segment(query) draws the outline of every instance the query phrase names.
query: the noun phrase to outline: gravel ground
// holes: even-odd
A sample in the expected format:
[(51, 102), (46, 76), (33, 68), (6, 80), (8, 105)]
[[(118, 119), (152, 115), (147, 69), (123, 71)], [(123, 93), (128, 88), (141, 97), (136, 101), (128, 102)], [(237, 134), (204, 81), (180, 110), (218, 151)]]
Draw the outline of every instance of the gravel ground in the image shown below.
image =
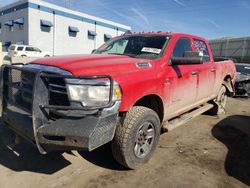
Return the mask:
[(115, 162), (111, 154), (110, 145), (108, 144), (92, 152), (80, 152), (74, 151), (62, 154), (58, 153), (51, 153), (47, 155), (40, 155), (35, 147), (23, 140), (20, 145), (14, 145), (12, 134), (0, 125), (0, 188), (33, 187), (79, 187), (84, 188), (91, 187), (127, 187), (144, 187), (213, 187), (250, 187), (250, 99), (239, 98), (235, 99), (230, 98), (227, 107), (227, 114), (220, 117), (216, 117), (205, 115), (199, 116), (183, 126), (161, 136), (159, 144), (153, 157), (150, 162), (137, 170), (126, 170)]

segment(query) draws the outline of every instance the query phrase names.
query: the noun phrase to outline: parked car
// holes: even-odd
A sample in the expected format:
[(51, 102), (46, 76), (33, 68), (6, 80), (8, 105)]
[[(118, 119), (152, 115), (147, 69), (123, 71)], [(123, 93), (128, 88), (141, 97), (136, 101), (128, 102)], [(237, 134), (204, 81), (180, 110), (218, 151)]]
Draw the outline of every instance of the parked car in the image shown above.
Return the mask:
[(230, 60), (214, 61), (208, 42), (201, 37), (185, 34), (163, 32), (155, 33), (143, 33), (127, 34), (114, 38), (107, 42), (90, 55), (76, 55), (46, 58), (36, 60), (26, 65), (3, 65), (2, 70), (2, 78), (1, 91), (3, 91), (3, 101), (2, 120), (7, 126), (36, 145), (39, 151), (44, 154), (50, 150), (83, 149), (91, 151), (111, 141), (114, 158), (123, 165), (131, 169), (135, 169), (148, 161), (151, 157), (157, 145), (161, 131), (166, 130), (170, 131), (202, 113), (209, 110), (216, 115), (224, 113), (228, 95), (232, 96), (234, 92), (234, 85), (236, 78), (235, 64)]
[(237, 64), (236, 65), (237, 77), (235, 85), (236, 95), (241, 96), (245, 96), (249, 97), (250, 95), (250, 64), (247, 64), (239, 63)]
[(26, 45), (12, 44), (14, 45), (11, 45), (8, 49), (8, 56), (11, 57), (18, 57), (16, 56), (23, 57), (48, 57), (52, 55), (48, 52), (42, 51), (41, 50), (37, 48), (32, 46)]

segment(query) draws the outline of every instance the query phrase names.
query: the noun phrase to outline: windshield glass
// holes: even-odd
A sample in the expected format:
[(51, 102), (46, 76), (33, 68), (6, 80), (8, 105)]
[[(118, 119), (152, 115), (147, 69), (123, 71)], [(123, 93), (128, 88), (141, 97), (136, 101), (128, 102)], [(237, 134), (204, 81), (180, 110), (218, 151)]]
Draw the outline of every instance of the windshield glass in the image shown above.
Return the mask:
[(96, 54), (108, 54), (125, 55), (136, 58), (155, 59), (160, 57), (162, 53), (164, 47), (168, 42), (170, 38), (169, 36), (126, 36), (122, 37), (116, 38), (107, 42), (94, 52)]
[(15, 46), (11, 46), (10, 45), (9, 50), (15, 50)]

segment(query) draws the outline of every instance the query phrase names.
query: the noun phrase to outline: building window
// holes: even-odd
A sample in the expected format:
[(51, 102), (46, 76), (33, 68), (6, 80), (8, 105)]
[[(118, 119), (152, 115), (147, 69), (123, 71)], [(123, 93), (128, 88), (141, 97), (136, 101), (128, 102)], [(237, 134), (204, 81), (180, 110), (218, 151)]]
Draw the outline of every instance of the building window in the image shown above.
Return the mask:
[(11, 45), (11, 41), (6, 41), (2, 43), (3, 51), (6, 51), (4, 52), (8, 51), (9, 46)]
[(50, 32), (51, 31), (51, 27), (53, 26), (52, 22), (45, 20), (40, 20), (41, 30), (44, 32)]
[(8, 20), (10, 21), (5, 22), (5, 24), (8, 28), (10, 32), (13, 32), (14, 30), (14, 26), (13, 28), (14, 24), (13, 20)]
[(70, 26), (68, 27), (69, 35), (69, 36), (74, 37), (76, 37), (78, 32), (79, 32), (79, 29), (76, 27)]
[(104, 34), (104, 42), (110, 41), (109, 40), (113, 37), (109, 34)]
[(16, 42), (16, 44), (23, 45), (24, 43), (24, 41), (20, 41)]
[(24, 18), (20, 18), (14, 21), (14, 23), (18, 25), (19, 30), (23, 30), (24, 29), (23, 24), (24, 26)]
[(96, 39), (94, 38), (98, 35), (97, 34), (95, 31), (90, 30), (88, 30), (88, 38), (91, 39)]
[(20, 31), (23, 30), (24, 30), (24, 26), (22, 25), (18, 25), (18, 27)]

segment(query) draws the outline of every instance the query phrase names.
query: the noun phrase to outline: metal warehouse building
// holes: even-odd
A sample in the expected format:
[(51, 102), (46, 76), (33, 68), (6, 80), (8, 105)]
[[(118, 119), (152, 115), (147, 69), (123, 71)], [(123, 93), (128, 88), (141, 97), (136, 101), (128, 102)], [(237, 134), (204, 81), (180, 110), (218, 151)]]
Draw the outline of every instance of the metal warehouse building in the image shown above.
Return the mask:
[(10, 44), (24, 44), (36, 46), (42, 50), (51, 52), (51, 54), (57, 55), (66, 54), (89, 53), (94, 49), (98, 47), (107, 40), (111, 38), (119, 35), (131, 29), (130, 27), (117, 23), (99, 18), (52, 4), (39, 0), (22, 0), (0, 8), (0, 40), (3, 44), (3, 49), (7, 49)]

